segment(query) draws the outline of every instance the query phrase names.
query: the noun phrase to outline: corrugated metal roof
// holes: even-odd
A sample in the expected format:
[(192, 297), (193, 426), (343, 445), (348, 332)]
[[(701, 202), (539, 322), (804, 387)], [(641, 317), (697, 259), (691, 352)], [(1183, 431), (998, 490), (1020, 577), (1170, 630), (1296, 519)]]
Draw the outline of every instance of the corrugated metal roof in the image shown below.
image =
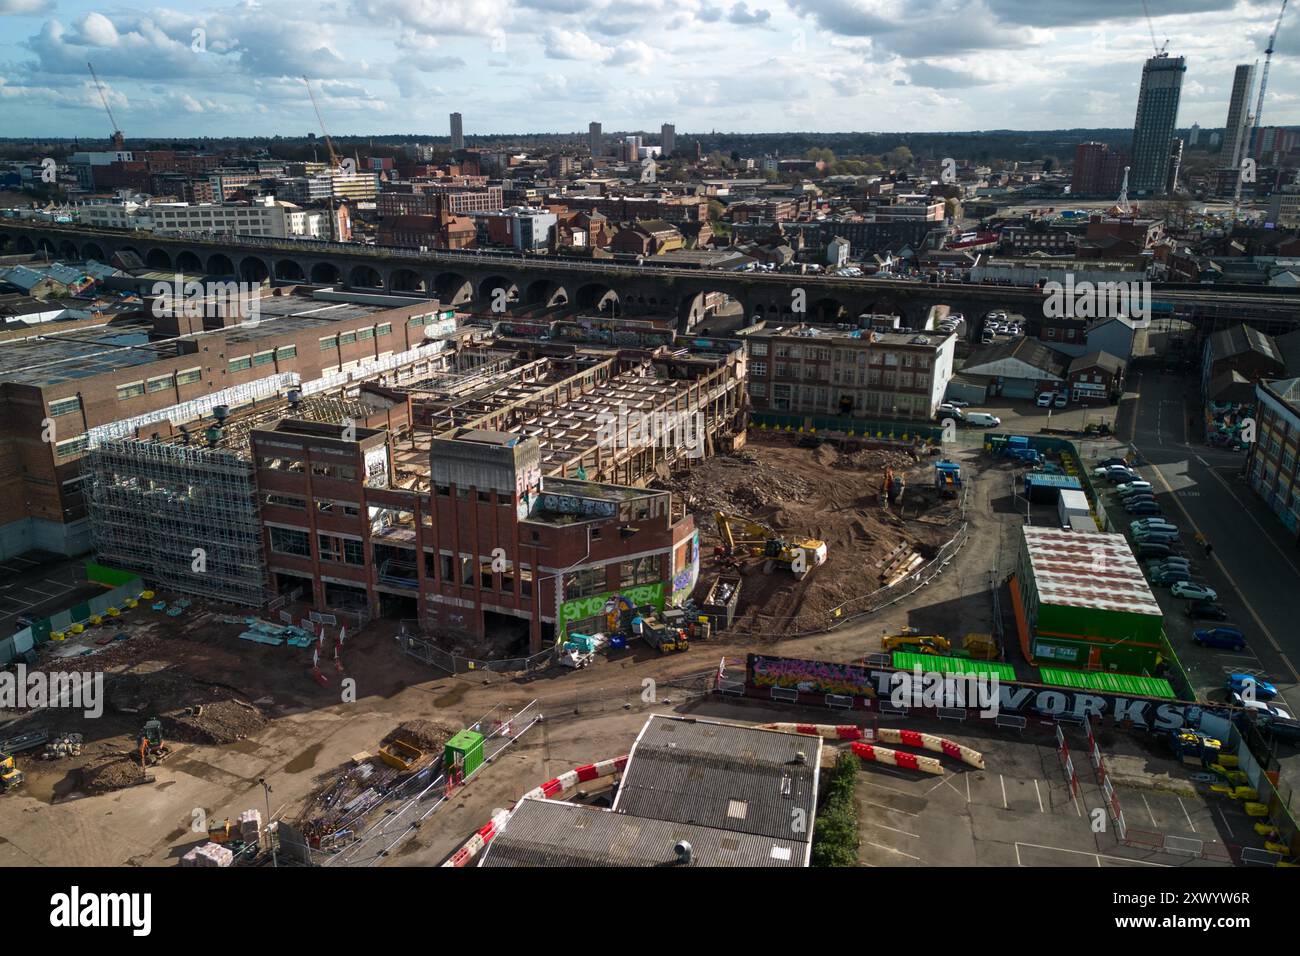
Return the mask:
[(893, 655), (893, 667), (911, 672), (918, 666), (924, 671), (945, 674), (966, 674), (986, 675), (996, 674), (1001, 681), (1016, 681), (1016, 674), (1013, 666), (997, 662), (945, 656), (941, 655), (928, 655), (911, 652), (895, 651)]
[(515, 808), (502, 831), (493, 839), (479, 865), (485, 867), (667, 866), (677, 863), (676, 844), (683, 840), (691, 845), (692, 866), (733, 867), (737, 866), (792, 867), (804, 866), (807, 850), (806, 843), (657, 819), (648, 819), (610, 810), (548, 800), (526, 799)]
[(1062, 668), (1043, 668), (1039, 670), (1041, 683), (1068, 687), (1122, 693), (1174, 700), (1176, 696), (1171, 684), (1165, 679), (1134, 675), (1070, 670)]
[(1035, 526), (1024, 526), (1023, 534), (1040, 603), (1158, 616), (1162, 613), (1124, 536), (1118, 534), (1090, 533)]
[(614, 809), (637, 816), (767, 836), (809, 840), (811, 825), (794, 834), (792, 823), (799, 808), (803, 820), (811, 824), (815, 809), (815, 789), (822, 742), (821, 738), (655, 715), (648, 721), (631, 753)]

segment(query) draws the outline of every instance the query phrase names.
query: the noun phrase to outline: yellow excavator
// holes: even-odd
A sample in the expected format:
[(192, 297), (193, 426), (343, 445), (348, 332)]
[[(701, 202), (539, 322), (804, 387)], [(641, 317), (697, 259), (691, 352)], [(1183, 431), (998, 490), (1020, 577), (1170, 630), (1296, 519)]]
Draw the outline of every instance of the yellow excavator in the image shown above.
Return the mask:
[(799, 579), (826, 561), (828, 552), (824, 541), (812, 538), (784, 539), (773, 530), (749, 518), (717, 512), (715, 517), (722, 543), (719, 551), (724, 556), (734, 558), (745, 556), (765, 557), (769, 565), (778, 564), (790, 569)]

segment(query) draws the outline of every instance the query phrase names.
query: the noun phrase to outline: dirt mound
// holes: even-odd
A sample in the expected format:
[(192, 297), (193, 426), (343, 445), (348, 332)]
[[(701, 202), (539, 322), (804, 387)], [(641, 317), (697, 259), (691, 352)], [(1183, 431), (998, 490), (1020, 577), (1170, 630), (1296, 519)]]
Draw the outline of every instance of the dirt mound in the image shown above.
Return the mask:
[(184, 742), (214, 744), (230, 743), (257, 734), (267, 725), (267, 719), (255, 705), (231, 698), (201, 705), (196, 715), (191, 708), (162, 714), (158, 717), (163, 726), (164, 737)]
[(440, 753), (447, 741), (459, 731), (448, 724), (422, 719), (415, 719), (399, 725), (383, 739), (382, 744), (387, 745), (396, 740), (401, 740), (429, 753)]
[[(910, 553), (933, 554), (933, 546), (952, 535), (945, 521), (956, 504), (940, 509), (932, 488), (932, 465), (918, 459), (909, 447), (824, 442), (815, 448), (800, 446), (786, 435), (754, 439), (738, 454), (709, 459), (673, 476), (662, 485), (682, 496), (701, 530), (702, 554), (708, 556), (720, 542), (713, 513), (718, 510), (743, 515), (769, 527), (787, 541), (808, 538), (822, 540), (827, 546), (827, 562), (799, 581), (779, 565), (766, 570), (763, 558), (742, 557), (736, 570), (727, 558), (714, 565), (706, 559), (701, 575), (705, 584), (719, 570), (742, 574), (744, 582), (735, 632), (774, 637), (823, 627), (833, 620), (834, 610), (883, 586), (881, 575), (891, 557)], [(880, 496), (888, 468), (906, 487), (901, 504), (883, 507)]]
[(83, 767), (81, 773), (82, 786), (85, 790), (93, 792), (105, 792), (142, 783), (146, 777), (138, 760), (130, 756), (116, 755), (97, 759)]

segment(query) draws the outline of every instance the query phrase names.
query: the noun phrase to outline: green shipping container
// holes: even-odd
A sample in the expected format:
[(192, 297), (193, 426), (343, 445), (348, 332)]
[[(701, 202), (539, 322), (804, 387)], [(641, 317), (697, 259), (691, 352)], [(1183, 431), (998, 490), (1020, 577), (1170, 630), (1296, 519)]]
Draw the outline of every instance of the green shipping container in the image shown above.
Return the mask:
[(459, 779), (464, 780), (476, 771), (484, 763), (484, 735), (470, 730), (462, 730), (446, 743), (444, 754), (444, 770), (449, 771), (454, 767), (459, 767)]

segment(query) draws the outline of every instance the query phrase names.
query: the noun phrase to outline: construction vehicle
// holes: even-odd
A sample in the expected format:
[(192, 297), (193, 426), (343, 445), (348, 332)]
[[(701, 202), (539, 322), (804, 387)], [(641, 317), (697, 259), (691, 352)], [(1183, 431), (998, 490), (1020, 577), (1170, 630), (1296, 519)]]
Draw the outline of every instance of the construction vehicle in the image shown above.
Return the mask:
[(886, 467), (881, 488), (881, 505), (896, 504), (901, 502), (906, 486), (906, 480), (904, 476), (895, 474), (892, 467)]
[(0, 792), (9, 792), (21, 786), (25, 780), (25, 774), (17, 767), (14, 755), (7, 753), (0, 753)]
[(952, 651), (953, 655), (978, 660), (996, 660), (999, 656), (998, 648), (995, 640), (991, 634), (985, 633), (967, 633), (964, 638), (962, 648)]
[(1222, 745), (1221, 741), (1201, 731), (1189, 728), (1170, 731), (1170, 744), (1175, 756), (1184, 764), (1197, 765), (1206, 768), (1217, 762)]
[(892, 634), (882, 637), (882, 644), (884, 651), (891, 652), (895, 650), (916, 653), (936, 655), (941, 654), (946, 654), (951, 651), (951, 641), (939, 635), (921, 635), (913, 633)]
[(947, 459), (943, 459), (935, 464), (935, 487), (942, 497), (954, 498), (962, 485), (961, 469), (959, 464)]
[(768, 572), (774, 564), (787, 567), (800, 579), (813, 568), (825, 563), (827, 556), (827, 547), (824, 541), (811, 538), (788, 540), (781, 537), (773, 530), (748, 518), (719, 512), (714, 515), (722, 542), (720, 552), (724, 557), (735, 558), (744, 555), (766, 558), (764, 571)]
[(652, 605), (645, 605), (622, 612), (622, 627), (629, 636), (641, 638), (661, 653), (689, 650), (689, 642), (686, 629), (671, 627), (661, 621)]
[(154, 765), (166, 759), (171, 753), (170, 748), (166, 746), (163, 740), (161, 722), (156, 718), (151, 718), (145, 724), (137, 735), (137, 746), (140, 757), (142, 769), (147, 765)]

